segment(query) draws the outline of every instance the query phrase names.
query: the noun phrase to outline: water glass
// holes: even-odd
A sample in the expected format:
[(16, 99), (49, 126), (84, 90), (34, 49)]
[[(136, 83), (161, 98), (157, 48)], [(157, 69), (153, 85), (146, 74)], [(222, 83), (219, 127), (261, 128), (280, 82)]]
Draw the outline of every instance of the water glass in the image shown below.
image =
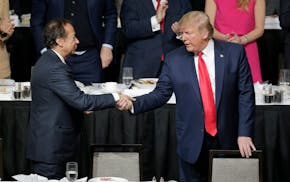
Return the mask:
[(122, 71), (123, 71), (122, 74), (122, 83), (123, 83), (127, 86), (129, 86), (130, 85), (132, 80), (133, 80), (133, 68), (131, 67), (124, 67)]
[(72, 182), (76, 180), (78, 176), (78, 163), (76, 162), (67, 162), (66, 165), (66, 176), (68, 180), (68, 181)]
[(288, 86), (290, 82), (290, 69), (281, 69), (279, 73), (279, 85), (282, 86)]
[(21, 82), (15, 82), (15, 85), (13, 89), (13, 93), (11, 94), (13, 94), (13, 98), (16, 100), (21, 99), (21, 95), (22, 89)]

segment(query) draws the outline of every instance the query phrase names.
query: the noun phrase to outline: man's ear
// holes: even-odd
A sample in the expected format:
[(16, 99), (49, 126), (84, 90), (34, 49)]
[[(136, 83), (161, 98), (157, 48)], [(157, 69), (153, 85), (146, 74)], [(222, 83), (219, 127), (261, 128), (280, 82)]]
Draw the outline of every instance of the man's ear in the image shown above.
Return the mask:
[(203, 30), (205, 31), (202, 31), (201, 35), (203, 39), (208, 39), (209, 35), (209, 31)]
[(58, 38), (54, 41), (56, 42), (58, 46), (63, 47), (64, 41), (64, 39), (62, 38)]

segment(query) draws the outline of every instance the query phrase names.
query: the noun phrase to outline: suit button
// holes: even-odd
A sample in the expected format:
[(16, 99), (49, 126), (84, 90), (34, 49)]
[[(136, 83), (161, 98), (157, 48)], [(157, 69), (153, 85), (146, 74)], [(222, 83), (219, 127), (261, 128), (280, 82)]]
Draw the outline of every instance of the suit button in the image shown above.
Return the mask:
[(71, 16), (74, 16), (74, 13), (70, 13)]
[(75, 4), (75, 1), (73, 0), (72, 3), (73, 4)]
[(200, 132), (204, 132), (204, 129), (200, 129)]

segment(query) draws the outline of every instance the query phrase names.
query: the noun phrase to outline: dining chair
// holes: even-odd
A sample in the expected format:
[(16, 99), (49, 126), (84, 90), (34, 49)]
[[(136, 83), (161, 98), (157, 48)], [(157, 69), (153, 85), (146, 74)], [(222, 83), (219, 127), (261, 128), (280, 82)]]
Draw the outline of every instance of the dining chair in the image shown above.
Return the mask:
[(209, 182), (263, 182), (263, 158), (262, 151), (258, 150), (253, 152), (251, 158), (243, 158), (238, 150), (210, 150), (209, 155)]
[(3, 140), (4, 139), (0, 138), (0, 178), (3, 179)]
[(99, 145), (93, 144), (91, 146), (90, 167), (90, 171), (89, 178), (96, 177), (119, 177), (127, 179), (130, 181), (138, 181), (142, 180), (142, 144), (132, 144), (110, 145)]

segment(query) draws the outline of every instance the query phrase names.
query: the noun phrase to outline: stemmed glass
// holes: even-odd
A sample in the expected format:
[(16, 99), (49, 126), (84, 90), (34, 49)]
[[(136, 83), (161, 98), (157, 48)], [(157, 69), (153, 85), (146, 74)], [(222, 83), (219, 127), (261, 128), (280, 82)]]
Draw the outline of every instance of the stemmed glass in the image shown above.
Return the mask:
[(131, 82), (133, 79), (133, 68), (131, 67), (125, 67), (123, 68), (122, 77), (122, 83), (126, 85), (128, 87), (130, 86)]
[(281, 69), (279, 73), (279, 85), (284, 86), (289, 86), (290, 82), (290, 70), (288, 69)]
[(279, 76), (279, 86), (280, 88), (283, 92), (283, 97), (284, 99), (288, 99), (290, 95), (289, 91), (290, 77), (290, 69), (280, 69)]
[(68, 180), (68, 181), (73, 182), (77, 179), (78, 175), (78, 163), (76, 162), (67, 162), (66, 165), (66, 176)]

